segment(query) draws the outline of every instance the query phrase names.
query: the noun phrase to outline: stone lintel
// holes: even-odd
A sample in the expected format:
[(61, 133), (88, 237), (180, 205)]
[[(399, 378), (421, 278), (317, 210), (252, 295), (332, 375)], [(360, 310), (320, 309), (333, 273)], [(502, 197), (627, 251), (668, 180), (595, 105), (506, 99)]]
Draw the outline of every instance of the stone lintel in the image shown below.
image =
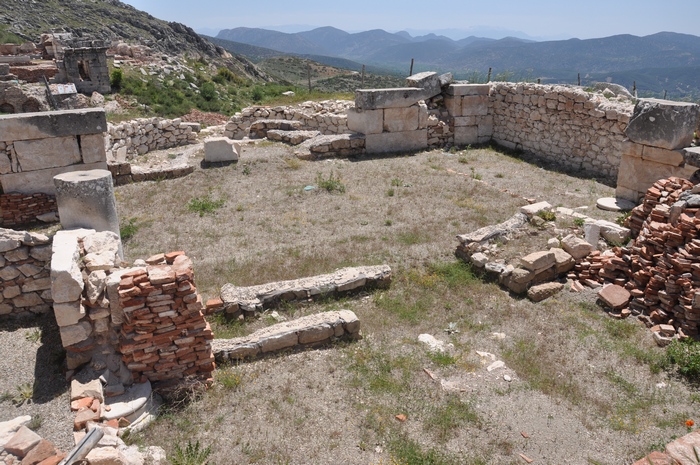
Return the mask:
[(466, 96), (485, 95), (489, 95), (490, 89), (490, 84), (452, 84), (447, 87), (446, 94), (453, 96)]
[(103, 133), (108, 129), (104, 109), (94, 109), (64, 110), (47, 112), (14, 114), (0, 116), (0, 139), (4, 141), (16, 141), (60, 137)]
[(368, 110), (390, 108), (395, 108), (408, 107), (416, 103), (429, 97), (429, 93), (420, 88), (410, 87), (404, 88), (378, 89), (361, 89), (355, 91), (355, 105), (357, 109)]

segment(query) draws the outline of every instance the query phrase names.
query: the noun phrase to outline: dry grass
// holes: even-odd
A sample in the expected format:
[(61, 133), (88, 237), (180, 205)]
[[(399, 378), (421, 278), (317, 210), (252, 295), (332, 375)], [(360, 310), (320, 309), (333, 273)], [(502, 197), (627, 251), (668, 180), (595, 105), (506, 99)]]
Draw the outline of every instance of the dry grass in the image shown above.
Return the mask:
[[(689, 386), (664, 372), (663, 353), (636, 321), (612, 321), (594, 305), (594, 293), (562, 293), (539, 304), (511, 297), (494, 283), (485, 282), (454, 258), (455, 235), (508, 219), (529, 197), (568, 207), (586, 207), (596, 218), (615, 219), (615, 215), (594, 210), (596, 198), (613, 195), (610, 186), (549, 171), (486, 148), (452, 153), (434, 151), (401, 157), (290, 163), (291, 149), (277, 144), (246, 149), (239, 165), (197, 171), (184, 179), (118, 187), (117, 194), (121, 218), (138, 218), (139, 227), (124, 248), (129, 259), (182, 248), (194, 259), (197, 284), (205, 297), (213, 297), (225, 282), (247, 285), (330, 272), (342, 266), (389, 263), (396, 274), (390, 289), (344, 298), (281, 308), (288, 317), (347, 307), (361, 317), (364, 340), (323, 350), (279, 356), (222, 370), (214, 389), (182, 411), (164, 416), (136, 440), (174, 450), (174, 445), (196, 440), (211, 446), (213, 463), (300, 463), (405, 464), (520, 463), (519, 452), (543, 463), (586, 463), (629, 464), (651, 448), (686, 432), (681, 417), (692, 418), (697, 397)], [(559, 219), (553, 228), (530, 228), (517, 240), (499, 243), (500, 256), (508, 260), (546, 246), (546, 240), (576, 228), (570, 220)], [(455, 346), (450, 357), (436, 357), (416, 341), (420, 333), (429, 333)], [(215, 332), (239, 335), (270, 323), (264, 319), (230, 326), (218, 319)], [(224, 203), (219, 209), (202, 216), (186, 208), (191, 199), (206, 196)], [(342, 181), (346, 191), (303, 188), (332, 175)], [(506, 363), (506, 368), (487, 372), (491, 359), (479, 356), (475, 350), (490, 352)], [(395, 420), (397, 413), (408, 416), (406, 423)], [(493, 338), (492, 333), (505, 333), (505, 339)]]

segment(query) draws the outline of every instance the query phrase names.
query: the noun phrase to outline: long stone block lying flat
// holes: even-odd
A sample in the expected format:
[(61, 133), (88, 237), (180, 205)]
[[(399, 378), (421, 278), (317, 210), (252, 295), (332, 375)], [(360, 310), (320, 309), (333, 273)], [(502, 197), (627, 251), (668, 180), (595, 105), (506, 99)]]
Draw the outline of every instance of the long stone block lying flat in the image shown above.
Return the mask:
[(406, 78), (406, 86), (411, 87), (422, 88), (426, 93), (424, 98), (431, 98), (441, 93), (441, 87), (440, 76), (434, 72), (423, 72), (412, 75)]
[(447, 87), (446, 95), (457, 96), (489, 95), (490, 88), (490, 84), (452, 84)]
[(427, 129), (420, 129), (415, 131), (392, 132), (392, 133), (387, 132), (379, 134), (368, 134), (365, 138), (365, 150), (367, 154), (376, 153), (382, 153), (406, 151), (415, 151), (427, 148)]
[(28, 113), (0, 116), (0, 138), (4, 141), (16, 141), (102, 133), (107, 130), (106, 116), (103, 109), (83, 109), (79, 110), (66, 110), (36, 113)]
[(50, 168), (62, 167), (82, 162), (81, 154), (77, 138), (72, 137), (61, 137), (23, 141), (15, 141), (14, 146), (18, 160), (23, 172), (33, 171)]
[(368, 286), (386, 287), (390, 282), (392, 277), (391, 268), (387, 265), (366, 267), (344, 268), (333, 273), (324, 275), (247, 287), (238, 287), (228, 283), (222, 287), (220, 295), (227, 313), (236, 313), (240, 310), (248, 312), (257, 311), (285, 301), (305, 300), (336, 292), (345, 292)]
[(29, 194), (40, 193), (55, 195), (56, 191), (55, 186), (53, 181), (53, 177), (59, 174), (75, 171), (84, 171), (96, 169), (100, 169), (107, 170), (107, 162), (98, 162), (89, 164), (78, 164), (61, 167), (7, 174), (0, 176), (0, 182), (5, 193), (9, 193), (13, 192)]
[(340, 310), (311, 315), (294, 320), (273, 325), (255, 332), (248, 336), (225, 340), (221, 339), (212, 340), (212, 351), (216, 361), (220, 363), (254, 357), (261, 355), (299, 347), (322, 345), (338, 339), (359, 339), (360, 321), (352, 311), (346, 310)]
[(361, 89), (355, 91), (355, 105), (357, 109), (367, 110), (408, 107), (428, 97), (430, 93), (421, 88), (407, 87), (405, 88), (377, 89)]

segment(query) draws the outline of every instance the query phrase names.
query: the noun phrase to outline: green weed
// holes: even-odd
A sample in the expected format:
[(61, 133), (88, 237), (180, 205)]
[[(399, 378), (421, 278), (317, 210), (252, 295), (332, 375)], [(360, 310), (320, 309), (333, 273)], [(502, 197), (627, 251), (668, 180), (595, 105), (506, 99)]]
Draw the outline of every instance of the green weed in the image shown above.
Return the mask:
[(187, 209), (191, 212), (198, 213), (201, 218), (206, 214), (213, 213), (220, 208), (225, 204), (225, 200), (221, 199), (213, 200), (208, 193), (207, 195), (200, 197), (191, 198), (187, 205)]
[(449, 396), (447, 402), (434, 408), (431, 414), (426, 421), (425, 428), (432, 432), (438, 441), (443, 443), (455, 435), (456, 431), (468, 424), (481, 425), (481, 421), (471, 402), (463, 402), (456, 396)]
[(688, 339), (683, 341), (675, 341), (667, 347), (667, 354), (669, 362), (677, 367), (678, 373), (691, 381), (697, 382), (700, 377), (700, 342)]
[(172, 465), (205, 465), (209, 463), (208, 459), (211, 454), (211, 446), (204, 448), (201, 447), (199, 441), (193, 443), (188, 441), (188, 442), (184, 450), (180, 448), (179, 444), (175, 446), (175, 453), (171, 456), (170, 461)]
[(555, 213), (547, 210), (542, 210), (536, 214), (536, 215), (546, 221), (556, 221), (556, 217)]
[(320, 173), (317, 174), (316, 182), (319, 188), (323, 189), (330, 193), (336, 192), (340, 193), (344, 193), (346, 190), (346, 186), (342, 182), (340, 176), (334, 176), (333, 171), (331, 171), (327, 178), (324, 178), (322, 174)]
[(25, 333), (25, 338), (26, 340), (31, 342), (36, 343), (40, 341), (42, 336), (42, 331), (39, 327)]

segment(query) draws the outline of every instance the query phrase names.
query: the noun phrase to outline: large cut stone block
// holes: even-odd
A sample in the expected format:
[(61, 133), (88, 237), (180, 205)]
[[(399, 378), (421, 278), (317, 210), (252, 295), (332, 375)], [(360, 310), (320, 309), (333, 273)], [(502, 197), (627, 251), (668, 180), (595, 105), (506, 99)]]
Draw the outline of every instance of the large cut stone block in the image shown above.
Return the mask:
[(23, 172), (73, 165), (82, 161), (77, 138), (73, 136), (23, 141), (15, 141), (14, 146), (20, 167)]
[(469, 96), (480, 95), (485, 96), (489, 95), (490, 89), (490, 84), (452, 84), (447, 87), (446, 94), (452, 96)]
[(204, 159), (208, 162), (224, 162), (237, 161), (241, 150), (239, 144), (225, 137), (212, 137), (206, 139), (204, 142)]
[(423, 89), (410, 87), (405, 88), (379, 89), (363, 89), (355, 91), (355, 106), (357, 109), (368, 110), (388, 108), (395, 108), (408, 107), (426, 98), (427, 93)]
[(2, 140), (15, 141), (71, 136), (89, 134), (99, 134), (108, 130), (104, 109), (94, 109), (66, 110), (36, 113), (15, 114), (0, 116), (0, 132)]
[(440, 76), (434, 72), (423, 72), (412, 75), (405, 79), (407, 87), (411, 87), (422, 88), (425, 92), (425, 98), (431, 98), (441, 93), (441, 89)]
[(95, 134), (91, 135), (85, 135), (79, 136), (81, 154), (83, 163), (89, 164), (102, 162), (106, 162), (105, 137), (101, 134)]
[(556, 264), (556, 257), (554, 253), (550, 251), (541, 251), (539, 252), (535, 252), (521, 258), (520, 261), (523, 267), (528, 270), (533, 271), (536, 273), (549, 268)]
[(86, 315), (85, 307), (78, 301), (73, 302), (59, 303), (54, 303), (53, 307), (56, 320), (59, 327), (75, 325)]
[(647, 146), (643, 146), (642, 159), (664, 164), (675, 166), (681, 166), (684, 162), (683, 154), (681, 150), (670, 150), (662, 148)]
[(415, 151), (427, 148), (427, 128), (414, 131), (406, 132), (400, 132), (376, 134), (370, 134), (366, 135), (365, 144), (366, 153), (381, 153), (407, 151)]
[(51, 273), (52, 289), (52, 298), (55, 303), (61, 303), (77, 301), (80, 297), (84, 287), (81, 271), (78, 263), (79, 257), (79, 251), (78, 238), (82, 235), (87, 234), (85, 230), (77, 231), (58, 231), (54, 237), (52, 247)]
[(458, 96), (446, 96), (444, 99), (445, 107), (447, 110), (449, 115), (454, 118), (458, 118), (462, 116), (462, 97)]
[(383, 125), (384, 131), (391, 132), (414, 131), (418, 129), (419, 111), (418, 105), (414, 105), (406, 108), (390, 108), (384, 110), (384, 120)]
[(695, 167), (700, 167), (700, 147), (689, 147), (682, 150), (683, 157), (686, 164), (691, 165)]
[(98, 169), (107, 169), (107, 162), (100, 162), (89, 164), (80, 164), (25, 172), (0, 175), (0, 183), (4, 192), (7, 193), (13, 192), (29, 194), (40, 193), (55, 195), (56, 191), (53, 179), (54, 176), (68, 172)]
[(680, 167), (655, 162), (638, 158), (623, 156), (619, 167), (616, 192), (617, 196), (633, 201), (638, 200), (629, 196), (627, 192), (644, 192), (654, 184), (657, 180), (667, 178), (673, 176), (689, 179), (697, 168), (689, 166)]
[(374, 110), (363, 110), (352, 108), (347, 109), (347, 121), (348, 129), (354, 132), (365, 134), (377, 134), (383, 132), (383, 123), (384, 113), (382, 109)]
[(75, 325), (60, 327), (60, 333), (63, 347), (68, 347), (79, 343), (87, 339), (92, 333), (92, 325), (86, 320)]
[(477, 144), (479, 141), (478, 126), (461, 126), (454, 128), (454, 143), (459, 146), (464, 145)]
[(625, 133), (630, 140), (641, 144), (673, 150), (689, 146), (693, 139), (693, 134), (697, 126), (700, 107), (696, 104), (655, 99), (641, 99), (637, 103)]
[(475, 96), (466, 96), (462, 97), (462, 115), (465, 116), (475, 115), (476, 116), (483, 116), (488, 114), (489, 106), (489, 101), (488, 96), (479, 95)]

